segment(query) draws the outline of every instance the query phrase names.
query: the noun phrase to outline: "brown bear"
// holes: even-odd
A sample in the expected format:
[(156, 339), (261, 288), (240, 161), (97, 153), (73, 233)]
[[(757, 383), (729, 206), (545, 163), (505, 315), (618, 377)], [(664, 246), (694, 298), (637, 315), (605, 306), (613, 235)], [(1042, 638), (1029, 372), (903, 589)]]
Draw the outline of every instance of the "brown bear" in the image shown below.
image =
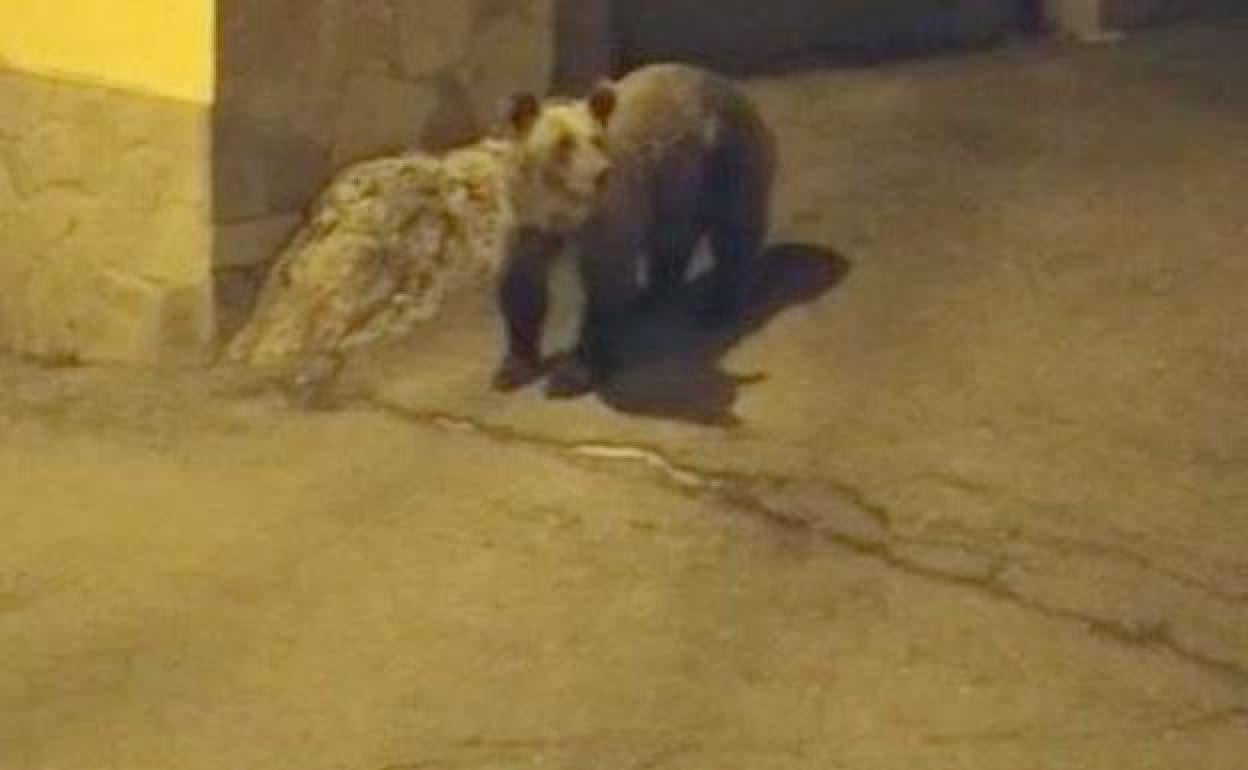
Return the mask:
[[(741, 309), (753, 282), (769, 222), (771, 192), (777, 165), (775, 139), (753, 102), (732, 81), (698, 67), (668, 63), (645, 66), (614, 82), (599, 83), (579, 113), (572, 108), (558, 121), (530, 95), (516, 98), (510, 117), (515, 136), (529, 147), (550, 147), (549, 157), (530, 155), (527, 160), (547, 166), (543, 191), (555, 189), (579, 143), (606, 123), (605, 148), (611, 164), (593, 215), (577, 210), (567, 217), (548, 216), (545, 226), (534, 216), (519, 227), (502, 270), (498, 297), (506, 334), (506, 352), (494, 379), (495, 388), (508, 390), (533, 382), (540, 374), (542, 330), (547, 304), (549, 270), (555, 256), (568, 246), (575, 250), (586, 301), (576, 348), (553, 369), (546, 391), (557, 398), (582, 394), (608, 378), (616, 364), (614, 350), (621, 321), (633, 307), (670, 296), (685, 281), (696, 246), (706, 236), (713, 258), (710, 295), (701, 315), (711, 323), (733, 319)], [(525, 206), (543, 208), (531, 198)]]

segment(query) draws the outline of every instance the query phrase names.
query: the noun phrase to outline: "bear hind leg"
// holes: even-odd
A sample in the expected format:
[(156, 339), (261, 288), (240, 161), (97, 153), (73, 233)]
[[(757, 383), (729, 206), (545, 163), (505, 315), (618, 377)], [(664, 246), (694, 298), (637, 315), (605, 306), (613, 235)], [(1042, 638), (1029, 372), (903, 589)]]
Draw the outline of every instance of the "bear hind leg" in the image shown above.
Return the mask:
[(761, 258), (770, 223), (770, 204), (774, 167), (768, 144), (738, 142), (736, 152), (723, 148), (704, 201), (713, 259), (709, 295), (699, 314), (703, 321), (712, 325), (733, 322), (741, 317), (759, 276)]
[(648, 239), (648, 283), (642, 299), (644, 307), (654, 307), (673, 299), (684, 286), (697, 245), (703, 234), (689, 216), (658, 223), (652, 230)]
[(767, 218), (764, 207), (755, 202), (727, 208), (709, 230), (713, 260), (713, 265), (710, 275), (709, 293), (700, 309), (700, 318), (709, 325), (721, 325), (738, 319), (744, 311), (758, 275), (758, 265), (767, 233)]

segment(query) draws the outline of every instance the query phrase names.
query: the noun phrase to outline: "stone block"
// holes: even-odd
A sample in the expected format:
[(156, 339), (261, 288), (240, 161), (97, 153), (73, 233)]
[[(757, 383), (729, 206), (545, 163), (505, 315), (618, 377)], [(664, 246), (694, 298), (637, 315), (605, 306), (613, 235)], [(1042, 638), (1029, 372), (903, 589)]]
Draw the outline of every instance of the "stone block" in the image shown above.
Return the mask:
[(216, 106), (213, 122), (216, 146), (213, 156), (213, 215), (216, 222), (227, 223), (295, 211), (305, 206), (317, 188), (331, 172), (330, 160), (332, 137), (328, 130), (318, 131), (293, 125), (288, 118), (264, 116), (225, 104)]
[[(329, 159), (335, 110), (346, 73), (339, 73), (339, 50), (333, 37), (329, 0), (245, 2), (241, 0), (221, 0), (218, 5), (217, 82), (213, 121), (214, 150), (213, 213), (217, 222), (229, 222), (299, 209), (331, 171)], [(358, 42), (362, 31), (343, 25), (337, 40)]]
[(485, 15), (475, 31), (467, 57), (456, 69), (460, 81), (473, 105), (478, 124), (483, 127), (496, 121), (507, 98), (518, 91), (529, 90), (543, 93), (548, 90), (553, 72), (554, 56), (554, 0), (513, 0), (503, 8)]
[(62, 255), (57, 259), (46, 259), (33, 270), (4, 270), (0, 275), (6, 287), (6, 300), (0, 308), (0, 338), (4, 347), (44, 359), (136, 363), (190, 362), (201, 360), (213, 341), (211, 287), (207, 279), (198, 284), (168, 284), (84, 262), (75, 255)]
[(490, 4), (485, 0), (458, 0), (454, 2), (441, 2), (437, 0), (409, 1), (396, 4), (397, 52), (402, 74), (408, 78), (422, 78), (432, 76), (462, 60), (469, 52), (480, 6)]
[(436, 92), (434, 109), (425, 124), (418, 139), (419, 146), (430, 152), (438, 152), (459, 146), (476, 138), (481, 129), (476, 113), (476, 108), (464, 84), (452, 73), (445, 73), (431, 82)]
[(212, 340), (211, 328), (201, 320), (212, 317), (211, 287), (208, 279), (197, 285), (175, 286), (147, 280), (135, 275), (104, 269), (93, 275), (89, 272), (83, 277), (91, 283), (85, 292), (74, 289), (71, 295), (56, 303), (61, 306), (72, 305), (80, 296), (88, 299), (82, 303), (77, 329), (72, 342), (88, 351), (93, 359), (126, 362), (192, 362), (202, 360)]
[(363, 159), (394, 153), (414, 145), (435, 112), (440, 92), (434, 82), (399, 80), (376, 68), (366, 68), (348, 79), (334, 129), (334, 139), (329, 161), (332, 168), (337, 169)]
[(451, 64), (439, 51), (467, 33), (455, 33), (450, 19), (466, 18), (459, 26), (469, 29), (472, 3), (359, 0), (221, 0), (218, 6), (219, 23), (217, 97), (214, 121), (215, 154), (214, 217), (221, 223), (301, 210), (345, 159), (387, 151), (397, 144), (414, 144), (423, 129), (422, 123), (434, 107), (423, 78), (426, 66), (435, 69)]
[(245, 224), (301, 213), (336, 171), (349, 163), (415, 145), (440, 151), (476, 137), (506, 96), (517, 89), (547, 90), (553, 57), (552, 0), (366, 0), (222, 0), (219, 6), (217, 103), (214, 110), (213, 216), (228, 247), (216, 249), (221, 268), (257, 262), (257, 250), (240, 243)]
[(458, 143), (480, 130), (482, 116), (492, 116), (503, 95), (520, 88), (544, 89), (549, 83), (553, 43), (551, 0), (391, 0), (265, 0), (258, 2), (224, 0), (219, 4), (218, 79), (214, 135), (215, 141), (214, 217), (222, 223), (300, 210), (342, 164), (427, 140), (438, 145)]
[(0, 346), (40, 356), (89, 360), (153, 361), (202, 352), (213, 334), (210, 288), (211, 225), (208, 210), (208, 115), (204, 107), (169, 99), (58, 81), (10, 71), (0, 74), (0, 104), (16, 106), (9, 130), (0, 136), (0, 281)]
[(587, 92), (599, 78), (613, 75), (616, 67), (617, 30), (613, 17), (613, 0), (555, 0), (554, 10), (555, 54), (553, 84), (556, 90), (562, 93), (573, 95)]
[(213, 262), (214, 269), (218, 271), (252, 267), (266, 263), (289, 238), (296, 229), (302, 218), (301, 212), (293, 212), (228, 223), (219, 223), (214, 227)]

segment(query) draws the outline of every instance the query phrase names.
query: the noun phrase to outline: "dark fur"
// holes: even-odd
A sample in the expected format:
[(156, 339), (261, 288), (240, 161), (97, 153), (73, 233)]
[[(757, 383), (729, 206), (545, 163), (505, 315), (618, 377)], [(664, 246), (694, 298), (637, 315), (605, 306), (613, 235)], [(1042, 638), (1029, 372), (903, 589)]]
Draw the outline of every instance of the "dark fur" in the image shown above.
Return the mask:
[[(576, 251), (586, 299), (578, 345), (553, 371), (548, 391), (555, 396), (577, 396), (609, 377), (615, 367), (615, 343), (622, 321), (638, 300), (655, 303), (673, 295), (685, 282), (694, 250), (703, 237), (709, 238), (714, 261), (710, 294), (701, 315), (711, 323), (736, 318), (758, 273), (757, 264), (767, 232), (775, 159), (774, 139), (755, 107), (733, 83), (702, 70), (682, 65), (654, 65), (637, 71), (611, 86), (599, 86), (589, 104), (612, 104), (606, 133), (612, 166), (602, 207), (593, 219), (575, 233), (520, 232), (504, 270), (498, 296), (507, 331), (507, 354), (494, 383), (503, 390), (517, 387), (538, 377), (550, 262), (570, 238)], [(638, 267), (643, 259), (648, 280), (643, 294), (637, 284)], [(616, 98), (603, 96), (609, 87)]]

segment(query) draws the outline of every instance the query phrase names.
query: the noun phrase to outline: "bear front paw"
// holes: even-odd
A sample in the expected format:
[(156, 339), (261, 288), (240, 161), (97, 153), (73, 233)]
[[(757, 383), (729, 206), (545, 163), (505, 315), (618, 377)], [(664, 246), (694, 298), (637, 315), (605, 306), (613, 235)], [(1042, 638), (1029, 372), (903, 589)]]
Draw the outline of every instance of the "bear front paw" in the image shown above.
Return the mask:
[(570, 357), (563, 361), (553, 370), (547, 383), (546, 392), (549, 398), (566, 399), (578, 397), (586, 394), (593, 389), (595, 379), (591, 368), (584, 362), (574, 357)]
[(695, 320), (703, 329), (712, 330), (720, 330), (731, 327), (740, 321), (742, 316), (742, 311), (739, 303), (726, 301), (721, 298), (712, 298), (703, 302), (695, 309)]
[(500, 366), (494, 375), (492, 381), (492, 385), (495, 390), (502, 392), (509, 392), (531, 384), (540, 377), (540, 366), (534, 361), (510, 355)]

